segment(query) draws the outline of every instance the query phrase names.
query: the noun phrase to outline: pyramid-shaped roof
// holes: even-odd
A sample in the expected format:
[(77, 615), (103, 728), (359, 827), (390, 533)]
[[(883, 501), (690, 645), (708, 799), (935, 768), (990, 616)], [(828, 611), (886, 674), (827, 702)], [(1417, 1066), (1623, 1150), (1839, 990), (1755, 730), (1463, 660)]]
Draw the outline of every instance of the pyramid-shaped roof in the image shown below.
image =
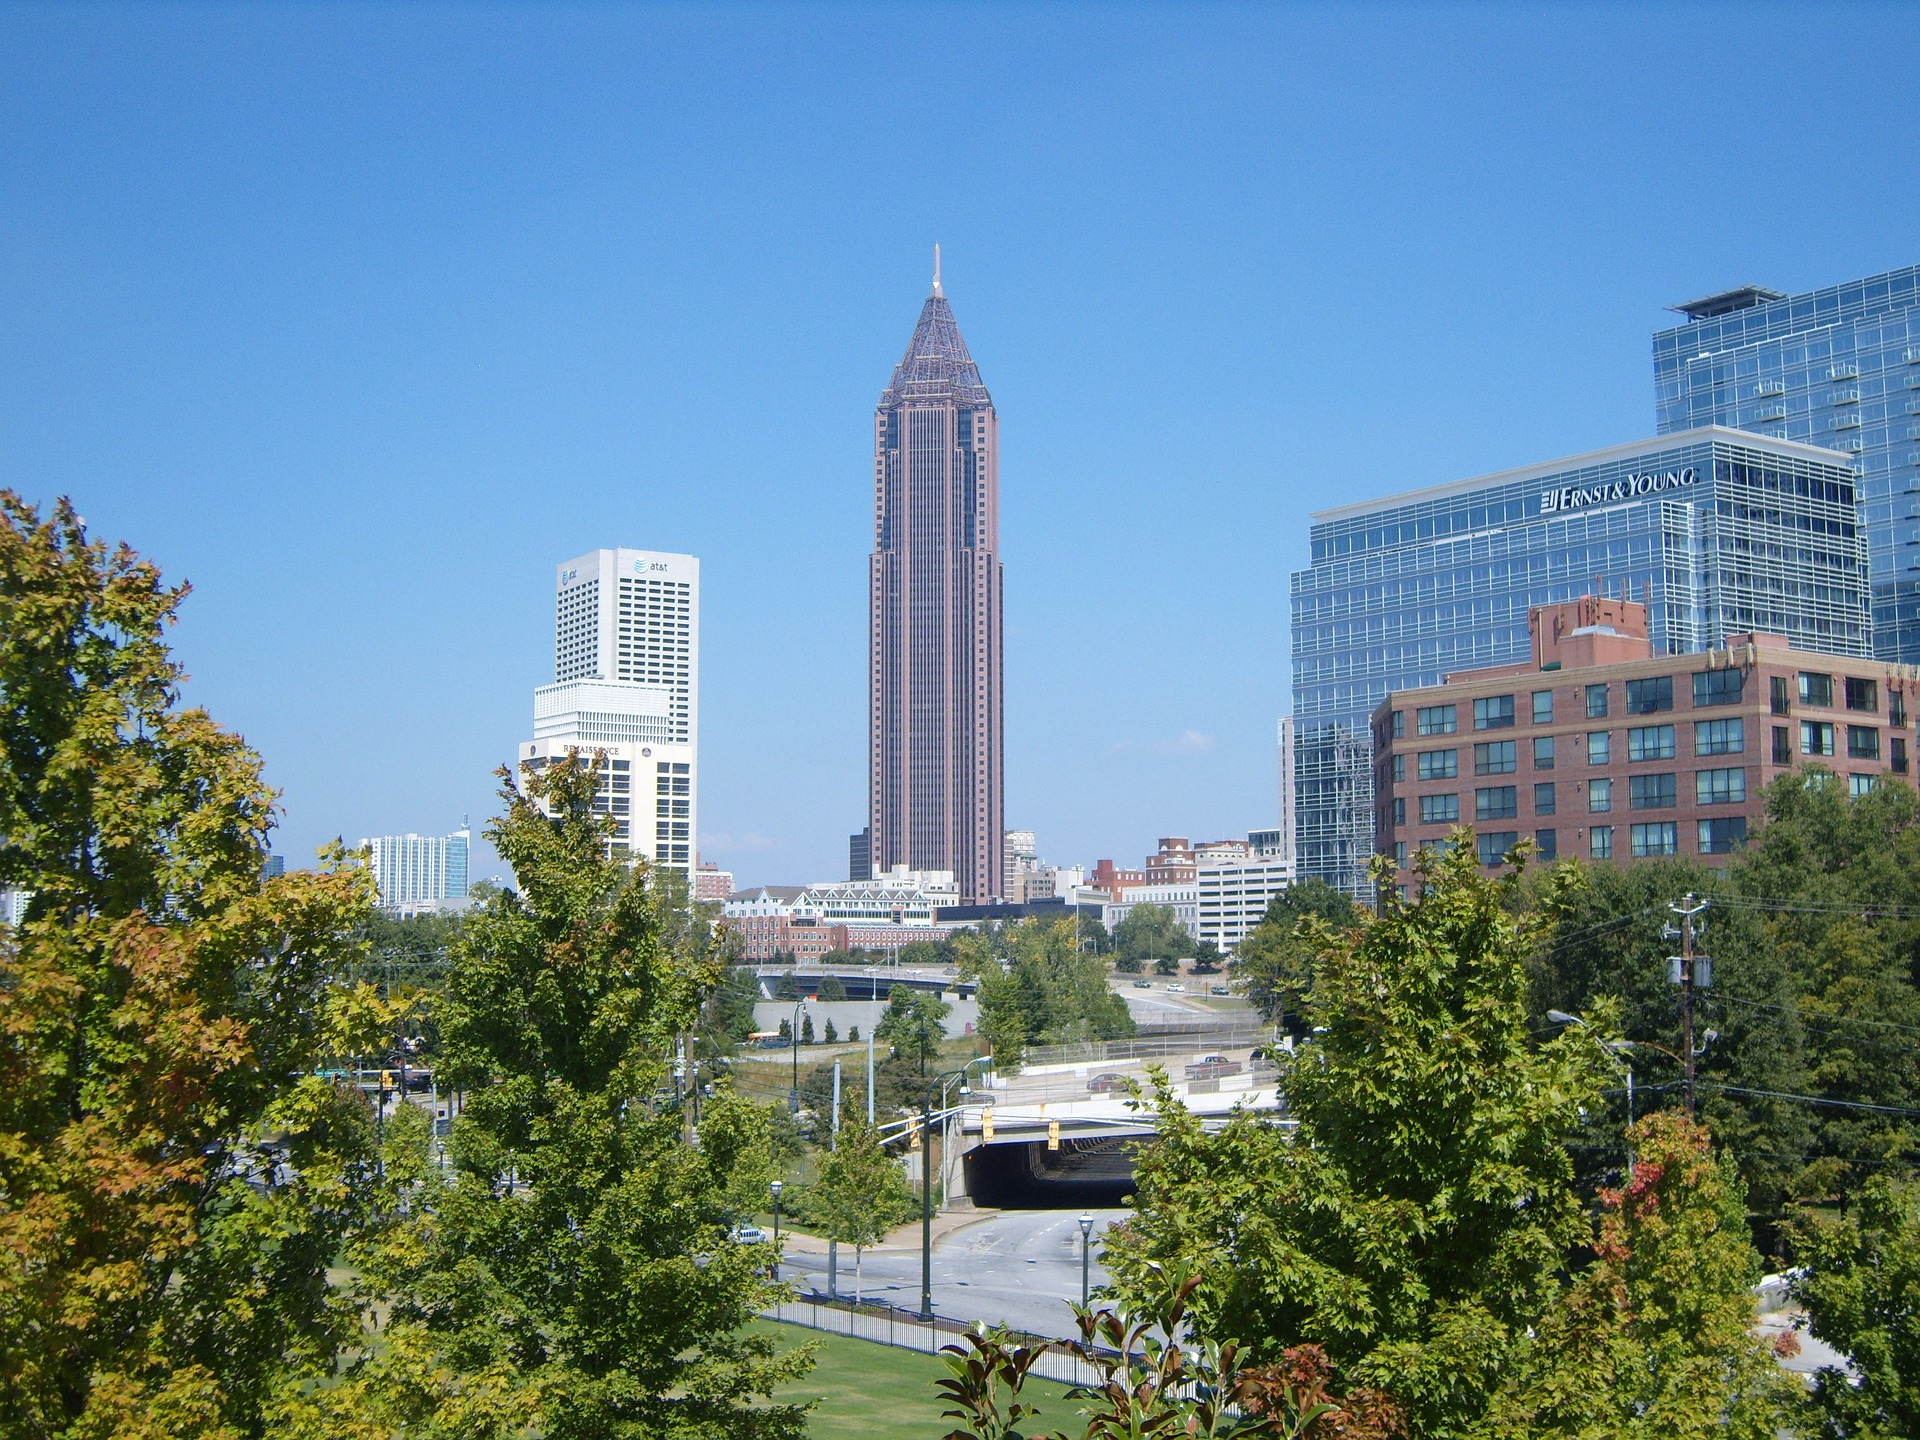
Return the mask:
[(948, 402), (970, 406), (984, 406), (992, 404), (944, 295), (937, 288), (925, 302), (909, 345), (879, 403), (882, 408), (905, 402)]

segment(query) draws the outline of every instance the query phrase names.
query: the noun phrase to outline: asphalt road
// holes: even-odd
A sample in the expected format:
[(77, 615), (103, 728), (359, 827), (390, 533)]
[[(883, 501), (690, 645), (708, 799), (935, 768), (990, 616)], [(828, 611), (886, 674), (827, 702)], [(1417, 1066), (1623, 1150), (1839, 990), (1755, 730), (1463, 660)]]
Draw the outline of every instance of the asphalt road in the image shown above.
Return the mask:
[[(1002, 1211), (936, 1239), (933, 1252), (932, 1297), (936, 1314), (968, 1322), (983, 1320), (1053, 1337), (1074, 1335), (1071, 1303), (1080, 1299), (1082, 1241), (1076, 1211)], [(918, 1249), (868, 1252), (862, 1264), (862, 1297), (917, 1310), (920, 1301), (921, 1257)], [(781, 1274), (804, 1290), (827, 1290), (826, 1256), (788, 1252)], [(1126, 1209), (1096, 1210), (1090, 1282), (1096, 1288), (1107, 1278), (1099, 1263), (1101, 1233), (1107, 1225), (1130, 1214)], [(840, 1294), (850, 1297), (854, 1289), (854, 1260), (850, 1248), (841, 1248)]]

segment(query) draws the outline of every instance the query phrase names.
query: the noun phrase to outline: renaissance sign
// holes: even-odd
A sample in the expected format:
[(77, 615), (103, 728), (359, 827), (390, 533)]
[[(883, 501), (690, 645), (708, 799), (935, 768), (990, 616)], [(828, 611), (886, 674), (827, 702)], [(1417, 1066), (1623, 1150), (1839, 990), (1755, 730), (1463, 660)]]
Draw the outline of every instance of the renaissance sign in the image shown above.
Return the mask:
[(1690, 466), (1680, 470), (1631, 474), (1621, 480), (1588, 487), (1572, 486), (1541, 493), (1540, 510), (1543, 514), (1632, 499), (1668, 490), (1693, 486), (1698, 482), (1697, 468)]

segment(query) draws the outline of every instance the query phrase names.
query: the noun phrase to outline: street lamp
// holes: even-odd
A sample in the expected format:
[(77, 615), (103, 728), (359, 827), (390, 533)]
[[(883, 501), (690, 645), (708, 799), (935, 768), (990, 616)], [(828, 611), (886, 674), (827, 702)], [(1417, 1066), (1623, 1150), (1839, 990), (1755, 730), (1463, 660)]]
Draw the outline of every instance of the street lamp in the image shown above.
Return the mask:
[(792, 1083), (790, 1091), (790, 1113), (798, 1113), (798, 1057), (801, 1040), (801, 1018), (805, 1010), (806, 1002), (804, 997), (796, 1004), (790, 1024), (790, 1035), (792, 1050)]
[(919, 1318), (930, 1321), (934, 1318), (931, 1301), (932, 1146), (933, 1095), (938, 1090), (944, 1110), (947, 1088), (956, 1080), (963, 1081), (974, 1065), (992, 1063), (992, 1056), (979, 1056), (957, 1070), (940, 1075), (929, 1085), (923, 1096), (922, 1131), (922, 1174), (923, 1186), (922, 1215), (923, 1228), (921, 1304)]
[(777, 1283), (780, 1277), (780, 1222), (781, 1210), (780, 1205), (783, 1183), (780, 1179), (775, 1179), (770, 1182), (773, 1219), (773, 1242), (775, 1246), (775, 1254), (771, 1269), (771, 1278)]
[[(1631, 1130), (1634, 1120), (1634, 1073), (1628, 1055), (1629, 1049), (1640, 1042), (1615, 1039), (1601, 1042), (1603, 1048), (1619, 1062), (1626, 1076), (1627, 1132)], [(1571, 1025), (1584, 1029), (1591, 1028), (1584, 1019), (1564, 1011), (1550, 1008), (1546, 1018), (1555, 1025)], [(1627, 1178), (1633, 1179), (1635, 1164), (1633, 1150), (1630, 1141), (1626, 1146)], [(1664, 1050), (1664, 1047), (1652, 1046), (1651, 1048)]]
[(1090, 1253), (1091, 1236), (1094, 1225), (1094, 1218), (1088, 1213), (1083, 1212), (1079, 1217), (1078, 1222), (1083, 1238), (1082, 1293), (1081, 1307), (1085, 1310), (1089, 1299)]

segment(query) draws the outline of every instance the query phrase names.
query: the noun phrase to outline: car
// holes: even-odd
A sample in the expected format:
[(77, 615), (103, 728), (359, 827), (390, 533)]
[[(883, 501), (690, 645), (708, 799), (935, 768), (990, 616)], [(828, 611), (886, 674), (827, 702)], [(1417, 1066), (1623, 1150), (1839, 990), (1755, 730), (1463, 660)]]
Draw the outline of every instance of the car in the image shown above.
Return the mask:
[(1152, 989), (1152, 981), (1143, 978), (1137, 979), (1133, 982), (1134, 988), (1147, 989)]
[(766, 1231), (754, 1224), (741, 1224), (733, 1227), (729, 1233), (729, 1238), (737, 1244), (763, 1244), (768, 1238)]
[(1176, 982), (1171, 982), (1166, 987), (1168, 993), (1185, 994), (1185, 988), (1183, 984)]
[(1230, 986), (1226, 984), (1214, 984), (1209, 987), (1209, 994), (1216, 996), (1229, 996), (1231, 993)]
[(1185, 1075), (1188, 1080), (1213, 1080), (1226, 1076), (1240, 1074), (1243, 1068), (1240, 1062), (1234, 1061), (1223, 1055), (1214, 1054), (1203, 1057), (1185, 1068)]
[(1087, 1084), (1088, 1092), (1095, 1094), (1106, 1094), (1124, 1091), (1127, 1083), (1126, 1077), (1118, 1072), (1103, 1072), (1092, 1077)]

